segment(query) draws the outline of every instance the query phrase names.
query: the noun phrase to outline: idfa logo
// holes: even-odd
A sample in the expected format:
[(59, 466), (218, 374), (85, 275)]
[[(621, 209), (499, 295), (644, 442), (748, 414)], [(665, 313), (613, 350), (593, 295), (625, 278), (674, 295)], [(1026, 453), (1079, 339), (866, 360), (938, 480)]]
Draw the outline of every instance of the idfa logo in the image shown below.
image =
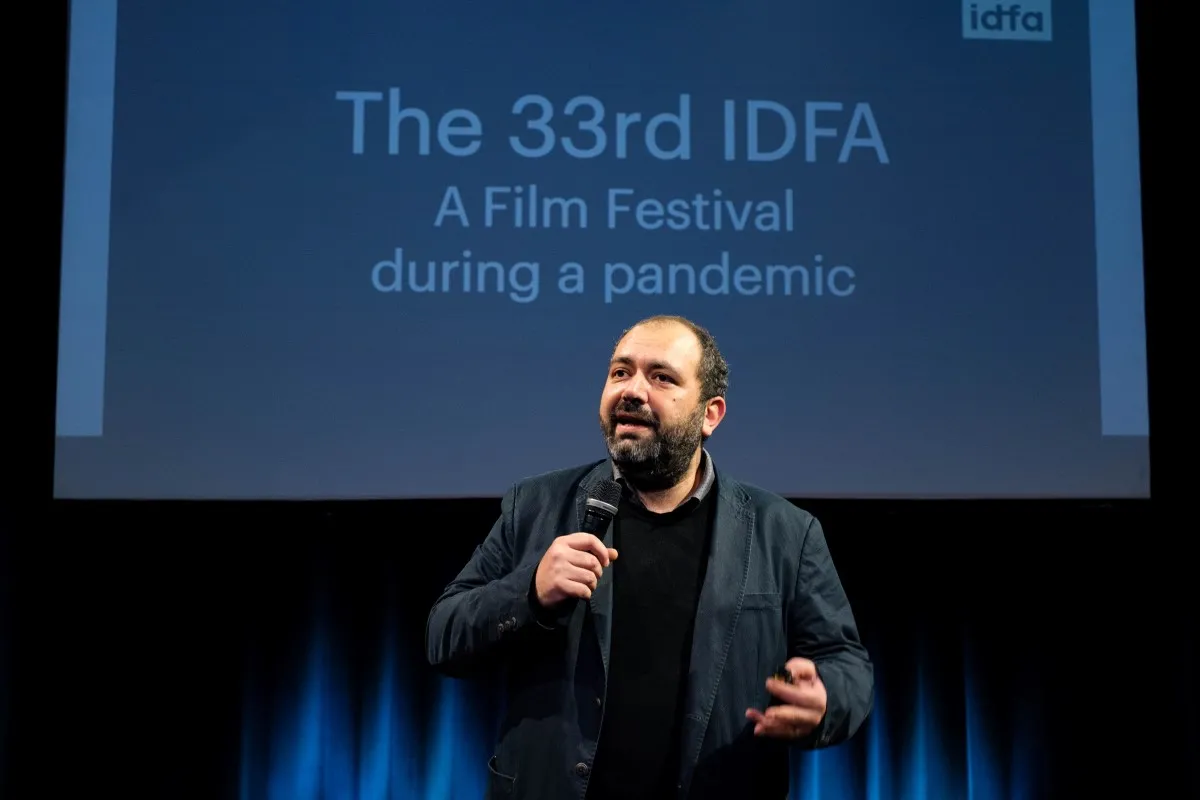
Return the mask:
[(1051, 0), (1025, 0), (1020, 3), (989, 3), (984, 0), (962, 0), (962, 29), (964, 38), (1019, 41), (1052, 41)]

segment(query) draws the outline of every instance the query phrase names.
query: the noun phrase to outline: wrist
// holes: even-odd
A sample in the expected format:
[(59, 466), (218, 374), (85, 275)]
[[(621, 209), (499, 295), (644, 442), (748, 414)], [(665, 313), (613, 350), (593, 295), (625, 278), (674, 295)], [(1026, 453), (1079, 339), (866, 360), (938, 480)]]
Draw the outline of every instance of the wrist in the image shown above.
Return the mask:
[(569, 605), (564, 603), (553, 606), (545, 606), (539, 598), (537, 590), (537, 577), (536, 572), (530, 582), (528, 593), (528, 601), (535, 620), (540, 627), (550, 630), (556, 629), (565, 625), (569, 616)]

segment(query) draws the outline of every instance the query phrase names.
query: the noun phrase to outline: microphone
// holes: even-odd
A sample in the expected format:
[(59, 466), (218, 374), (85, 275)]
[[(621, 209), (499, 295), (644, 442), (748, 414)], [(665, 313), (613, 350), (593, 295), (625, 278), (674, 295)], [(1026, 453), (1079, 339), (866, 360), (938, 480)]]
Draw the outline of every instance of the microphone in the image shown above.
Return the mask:
[[(622, 493), (621, 485), (611, 479), (604, 479), (593, 487), (586, 502), (582, 531), (601, 538), (617, 512)], [(559, 602), (556, 606), (541, 612), (543, 618), (537, 622), (543, 627), (551, 629), (565, 625), (580, 601), (576, 598), (568, 598)], [(536, 576), (535, 581), (530, 588), (531, 596), (536, 603)]]
[(621, 485), (611, 479), (606, 479), (601, 481), (594, 487), (587, 500), (583, 522), (583, 532), (590, 533), (602, 538), (603, 534), (611, 521), (617, 513), (622, 493)]

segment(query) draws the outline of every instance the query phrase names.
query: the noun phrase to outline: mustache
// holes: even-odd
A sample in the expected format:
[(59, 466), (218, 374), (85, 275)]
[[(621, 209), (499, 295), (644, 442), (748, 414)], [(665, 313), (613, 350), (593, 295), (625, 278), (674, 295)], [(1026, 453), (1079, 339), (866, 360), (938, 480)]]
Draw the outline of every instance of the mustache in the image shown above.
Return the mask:
[(627, 404), (620, 404), (614, 408), (610, 416), (610, 422), (614, 425), (620, 422), (636, 422), (657, 428), (658, 422), (654, 414), (648, 408)]

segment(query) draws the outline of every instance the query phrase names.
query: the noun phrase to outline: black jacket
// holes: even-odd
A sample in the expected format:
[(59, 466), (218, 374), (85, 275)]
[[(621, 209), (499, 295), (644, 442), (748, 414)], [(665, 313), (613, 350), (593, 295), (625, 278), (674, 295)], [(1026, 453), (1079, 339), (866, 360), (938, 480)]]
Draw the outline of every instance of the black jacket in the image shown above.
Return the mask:
[[(864, 724), (873, 703), (873, 671), (817, 519), (779, 496), (736, 481), (718, 470), (715, 524), (706, 575), (698, 605), (683, 721), (678, 798), (785, 799), (789, 787), (787, 744), (753, 735), (744, 710), (768, 704), (765, 677), (790, 657), (813, 659), (829, 694), (827, 716), (810, 738), (789, 746), (825, 747), (846, 741)], [(612, 597), (607, 572), (589, 602), (576, 604), (559, 626), (545, 626), (536, 620), (529, 590), (539, 561), (556, 536), (580, 530), (590, 485), (613, 474), (610, 461), (524, 479), (504, 495), (500, 517), (458, 576), (448, 585), (428, 616), (426, 641), (428, 662), (447, 674), (465, 677), (482, 670), (504, 669), (506, 709), (494, 755), (489, 762), (489, 797), (553, 800), (584, 797), (603, 717)]]

